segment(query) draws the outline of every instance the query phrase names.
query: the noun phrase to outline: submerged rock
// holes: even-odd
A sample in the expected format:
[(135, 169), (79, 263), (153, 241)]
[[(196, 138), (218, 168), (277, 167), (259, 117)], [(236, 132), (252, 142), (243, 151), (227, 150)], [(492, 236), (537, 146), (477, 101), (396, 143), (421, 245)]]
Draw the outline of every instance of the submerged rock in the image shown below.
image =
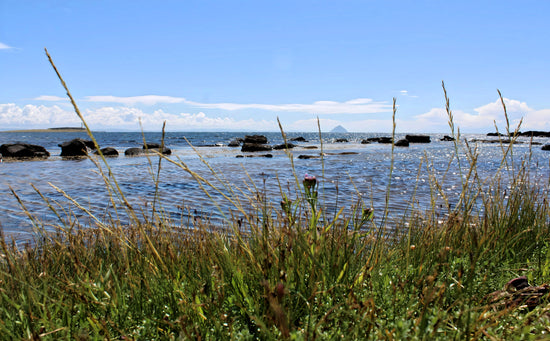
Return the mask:
[(453, 137), (446, 135), (444, 137), (439, 140), (442, 141), (455, 141), (455, 139)]
[(170, 148), (166, 147), (164, 147), (161, 152), (160, 149), (154, 148), (151, 150), (157, 151), (165, 155), (171, 155), (172, 152)]
[(264, 144), (254, 143), (250, 143), (244, 142), (241, 148), (242, 153), (243, 152), (253, 152), (264, 151), (268, 151), (272, 150), (272, 147), (268, 145)]
[[(101, 153), (105, 156), (118, 156), (119, 154), (119, 152), (114, 148), (110, 147), (106, 147), (101, 149)], [(94, 153), (97, 155), (100, 153), (97, 151)]]
[(142, 148), (132, 147), (134, 148), (129, 148), (125, 150), (124, 154), (126, 155), (124, 156), (136, 156), (143, 155), (145, 154), (145, 150)]
[(523, 144), (528, 143), (532, 145), (541, 145), (541, 143), (539, 142), (534, 141), (526, 142), (517, 140), (503, 139), (500, 140), (496, 139), (472, 139), (467, 142), (484, 143), (495, 143), (510, 144), (510, 143), (517, 144)]
[(300, 137), (291, 138), (290, 141), (299, 142), (308, 142), (304, 137), (300, 136)]
[(542, 146), (541, 149), (545, 151), (549, 151), (550, 149), (550, 144), (546, 144)]
[(145, 143), (142, 148), (145, 149), (159, 149), (161, 146), (161, 144), (159, 143)]
[(22, 143), (16, 143), (12, 144), (2, 144), (0, 147), (0, 154), (5, 158), (47, 158), (51, 155), (44, 147), (37, 145)]
[(395, 146), (400, 147), (409, 147), (409, 140), (405, 139), (402, 139), (398, 140), (395, 144)]
[(272, 148), (275, 150), (287, 149), (291, 149), (296, 147), (297, 146), (291, 143), (285, 143), (287, 144), (282, 143), (284, 144), (276, 145)]
[(238, 138), (231, 140), (228, 144), (229, 147), (237, 147), (241, 145), (241, 142), (242, 144), (244, 140), (241, 138)]
[(162, 144), (156, 143), (147, 143), (145, 144), (144, 144), (142, 149), (146, 151), (144, 152), (160, 152), (165, 155), (170, 155), (171, 153), (171, 149), (165, 146), (163, 147), (162, 152), (160, 151), (161, 145)]
[(298, 156), (298, 159), (309, 159), (320, 158), (320, 155), (311, 155), (303, 154)]
[(394, 141), (393, 140), (391, 137), (379, 137), (377, 141), (379, 143), (386, 144), (390, 144)]

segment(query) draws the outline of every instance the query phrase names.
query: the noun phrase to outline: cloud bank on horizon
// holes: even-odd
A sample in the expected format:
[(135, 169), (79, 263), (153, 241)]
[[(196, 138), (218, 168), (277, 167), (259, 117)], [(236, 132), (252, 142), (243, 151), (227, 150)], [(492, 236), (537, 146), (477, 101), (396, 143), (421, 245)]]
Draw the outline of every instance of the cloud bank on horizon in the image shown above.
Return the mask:
[[(392, 130), (392, 105), (386, 102), (378, 102), (371, 99), (361, 98), (341, 102), (333, 101), (318, 101), (308, 104), (257, 104), (227, 103), (204, 103), (188, 100), (182, 97), (148, 95), (123, 97), (115, 96), (87, 96), (80, 102), (99, 104), (98, 108), (80, 108), (89, 126), (98, 130), (159, 130), (165, 120), (168, 131), (278, 131), (277, 117), (284, 112), (305, 114), (310, 117), (294, 120), (281, 120), (286, 131), (317, 131), (317, 119), (319, 119), (322, 130), (328, 131), (338, 125), (343, 125), (349, 132), (387, 132)], [(3, 128), (39, 128), (72, 125), (80, 125), (80, 121), (65, 97), (43, 95), (33, 99), (44, 103), (55, 102), (55, 104), (29, 104), (21, 106), (13, 103), (0, 104), (0, 123)], [(498, 97), (494, 102), (488, 103), (474, 109), (474, 114), (459, 110), (452, 110), (455, 125), (465, 132), (487, 132), (495, 130), (495, 123), (502, 132), (506, 121), (501, 101)], [(524, 102), (512, 99), (504, 98), (512, 130), (522, 121), (521, 130), (550, 130), (550, 109), (536, 110), (530, 107)], [(402, 118), (398, 106), (396, 118), (398, 132), (439, 132), (444, 133), (449, 131), (448, 116), (444, 107), (433, 108), (427, 112), (410, 118)], [(240, 119), (232, 117), (231, 112), (245, 109), (255, 110), (257, 114), (250, 118)], [(156, 108), (159, 104), (185, 104), (190, 112), (185, 112)], [(215, 113), (205, 113), (201, 109), (214, 110)], [(348, 121), (341, 121), (345, 115)]]

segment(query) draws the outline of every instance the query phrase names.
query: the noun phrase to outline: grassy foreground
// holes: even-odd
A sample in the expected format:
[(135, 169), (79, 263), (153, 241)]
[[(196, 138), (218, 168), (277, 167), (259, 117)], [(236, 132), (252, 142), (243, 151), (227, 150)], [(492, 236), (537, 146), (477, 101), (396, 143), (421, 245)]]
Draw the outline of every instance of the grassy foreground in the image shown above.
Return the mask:
[(410, 217), (408, 226), (389, 235), (373, 224), (371, 211), (358, 209), (347, 218), (342, 215), (326, 221), (322, 218), (322, 209), (315, 197), (318, 184), (313, 178), (305, 178), (302, 184), (303, 193), (292, 202), (286, 198), (279, 209), (260, 202), (244, 222), (236, 221), (226, 231), (213, 229), (208, 223), (197, 220), (185, 226), (177, 226), (157, 216), (154, 220), (122, 226), (115, 222), (82, 229), (69, 219), (54, 233), (39, 232), (36, 246), (21, 250), (3, 241), (0, 268), (0, 335), (5, 339), (280, 339), (284, 338), (301, 339), (535, 339), (550, 331), (547, 294), (538, 298), (537, 307), (529, 308), (525, 302), (511, 302), (511, 296), (490, 294), (518, 275), (526, 275), (533, 284), (548, 282), (550, 268), (548, 206), (544, 193), (526, 184), (514, 184), (504, 193), (496, 189), (489, 196), (482, 195), (484, 214), (476, 216), (466, 208), (453, 213), (443, 223), (426, 216)]
[[(375, 212), (360, 203), (328, 217), (318, 199), (322, 186), (313, 176), (296, 176), (296, 195), (291, 198), (281, 191), (281, 203), (276, 205), (252, 184), (249, 194), (234, 188), (213, 170), (212, 178), (223, 184), (221, 189), (186, 167), (185, 162), (172, 160), (158, 154), (157, 171), (151, 161), (152, 178), (157, 187), (162, 162), (173, 162), (192, 175), (208, 192), (221, 190), (234, 205), (223, 226), (215, 226), (206, 220), (192, 219), (181, 225), (163, 217), (160, 203), (154, 202), (151, 210), (133, 207), (126, 200), (106, 162), (98, 167), (110, 192), (113, 211), (107, 219), (97, 219), (94, 213), (74, 202), (70, 208), (44, 198), (44, 204), (60, 217), (53, 233), (27, 211), (36, 228), (36, 246), (20, 249), (2, 237), (0, 268), (0, 339), (202, 339), (486, 339), (491, 340), (540, 339), (550, 332), (550, 306), (543, 286), (540, 293), (504, 285), (512, 279), (524, 274), (533, 286), (550, 282), (549, 212), (546, 189), (532, 183), (524, 163), (514, 165), (512, 144), (503, 147), (503, 170), (505, 181), (497, 174), (488, 182), (477, 177), (475, 150), (467, 149), (467, 159), (457, 163), (464, 180), (459, 201), (442, 219), (435, 207), (425, 212), (412, 212), (396, 223), (386, 218), (387, 212)], [(81, 226), (71, 211), (83, 212), (95, 221), (94, 226)], [(442, 187), (435, 175), (431, 183), (435, 196)], [(457, 156), (464, 144), (456, 139)], [(119, 221), (118, 213), (130, 218)], [(453, 132), (452, 115), (446, 102)]]

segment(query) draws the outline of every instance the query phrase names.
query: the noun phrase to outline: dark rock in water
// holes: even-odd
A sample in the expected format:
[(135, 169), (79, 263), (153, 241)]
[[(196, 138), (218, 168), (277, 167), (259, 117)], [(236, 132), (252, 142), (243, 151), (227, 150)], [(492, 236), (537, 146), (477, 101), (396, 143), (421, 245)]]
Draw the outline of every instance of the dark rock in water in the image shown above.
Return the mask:
[(410, 143), (430, 143), (430, 136), (424, 135), (406, 135), (405, 139), (406, 138)]
[(550, 150), (550, 144), (546, 144), (542, 146), (541, 149), (546, 151)]
[(398, 140), (395, 144), (395, 146), (400, 147), (409, 147), (409, 140), (405, 139), (402, 139)]
[(318, 149), (318, 147), (316, 146), (304, 146), (303, 149)]
[(439, 140), (442, 141), (455, 141), (455, 139), (453, 137), (446, 135), (444, 137)]
[(357, 152), (341, 152), (337, 153), (325, 153), (322, 155), (355, 155), (360, 153)]
[(285, 143), (287, 144), (282, 143), (284, 144), (276, 145), (272, 148), (275, 150), (287, 149), (291, 149), (297, 146), (291, 143)]
[(371, 137), (373, 138), (368, 138), (363, 140), (362, 143), (364, 144), (378, 142), (380, 141), (381, 137)]
[(248, 158), (257, 157), (271, 158), (274, 156), (271, 154), (251, 154), (247, 155), (237, 155), (236, 158), (244, 158), (244, 157)]
[(339, 138), (334, 141), (337, 143), (345, 143), (349, 142), (348, 139), (344, 138)]
[(150, 149), (150, 151), (154, 151), (159, 152), (162, 154), (167, 155), (171, 155), (171, 153), (172, 153), (170, 148), (166, 147), (165, 146), (162, 150), (162, 152), (161, 153), (160, 148), (154, 148)]
[(237, 138), (232, 140), (231, 140), (228, 145), (230, 147), (239, 147), (244, 140), (241, 138)]
[(308, 142), (305, 138), (300, 136), (300, 137), (291, 138), (290, 141), (299, 142)]
[(244, 158), (244, 155), (240, 154), (235, 156), (237, 157), (235, 158)]
[[(145, 152), (149, 151), (150, 152), (160, 152), (160, 150), (161, 144), (157, 143), (146, 143), (142, 147)], [(162, 150), (162, 154), (166, 155), (170, 155), (171, 153), (171, 149), (165, 146), (164, 146)], [(126, 156), (126, 151), (125, 154)]]
[(142, 148), (138, 148), (134, 147), (132, 148), (126, 149), (124, 153), (127, 156), (136, 156), (143, 155), (145, 154), (145, 150)]
[[(114, 148), (110, 147), (106, 147), (101, 149), (101, 153), (105, 156), (117, 156), (119, 155), (118, 151)], [(97, 151), (94, 153), (97, 155), (100, 153)]]
[(486, 136), (490, 137), (494, 137), (501, 136), (499, 137), (507, 136), (501, 133), (493, 132), (495, 133), (487, 133)]
[(390, 144), (394, 141), (393, 140), (391, 137), (379, 137), (377, 141), (379, 143), (386, 144)]
[(241, 148), (242, 153), (243, 152), (251, 152), (264, 151), (268, 151), (272, 150), (272, 147), (268, 145), (257, 143), (250, 143), (244, 142)]
[(370, 141), (367, 139), (363, 139), (361, 142), (361, 144), (369, 144), (373, 142), (371, 141)]
[(265, 144), (268, 142), (267, 137), (266, 137), (262, 135), (246, 135), (244, 139), (244, 144)]
[(494, 139), (490, 140), (484, 139), (472, 139), (467, 142), (484, 143), (501, 143), (504, 145), (512, 143), (515, 144), (523, 144), (528, 143), (531, 145), (541, 145), (541, 143), (536, 141), (530, 142), (532, 141), (527, 142), (523, 141), (506, 139), (500, 139), (502, 140)]
[(321, 156), (317, 155), (305, 155), (303, 154), (298, 156), (298, 159), (311, 159), (318, 158)]
[(37, 145), (22, 143), (16, 143), (14, 144), (4, 144), (0, 146), (0, 153), (3, 157), (8, 158), (47, 158), (51, 155), (44, 147)]
[(272, 150), (272, 146), (266, 145), (267, 141), (266, 137), (262, 135), (246, 135), (241, 148), (242, 153), (243, 152), (249, 152), (268, 151)]
[(70, 141), (64, 142), (58, 145), (61, 149), (61, 153), (60, 156), (65, 157), (70, 157), (87, 156), (88, 152), (88, 145), (85, 140), (76, 138)]
[(527, 132), (522, 132), (518, 133), (519, 136), (534, 137), (550, 137), (550, 132), (538, 131), (525, 131)]
[(157, 143), (145, 143), (142, 148), (145, 149), (159, 149), (161, 146), (161, 144)]

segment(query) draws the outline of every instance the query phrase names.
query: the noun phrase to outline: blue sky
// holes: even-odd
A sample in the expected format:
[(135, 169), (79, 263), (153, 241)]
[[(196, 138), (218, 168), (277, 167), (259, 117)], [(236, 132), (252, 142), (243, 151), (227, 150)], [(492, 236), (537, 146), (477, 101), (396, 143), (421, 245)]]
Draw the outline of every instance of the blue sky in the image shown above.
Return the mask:
[(441, 82), (445, 81), (456, 125), (464, 132), (494, 132), (494, 122), (504, 131), (504, 117), (497, 90), (502, 92), (511, 122), (517, 124), (523, 117), (522, 130), (550, 130), (550, 38), (549, 1), (222, 1), (130, 1), (0, 0), (0, 130), (80, 125), (44, 53), (46, 47), (60, 70), (89, 125), (98, 130), (141, 130), (159, 130), (165, 120), (170, 131), (278, 131), (277, 116), (287, 131), (317, 131), (317, 117), (324, 131), (340, 125), (353, 132), (391, 132), (392, 98), (397, 100), (397, 130), (401, 132), (449, 132)]

